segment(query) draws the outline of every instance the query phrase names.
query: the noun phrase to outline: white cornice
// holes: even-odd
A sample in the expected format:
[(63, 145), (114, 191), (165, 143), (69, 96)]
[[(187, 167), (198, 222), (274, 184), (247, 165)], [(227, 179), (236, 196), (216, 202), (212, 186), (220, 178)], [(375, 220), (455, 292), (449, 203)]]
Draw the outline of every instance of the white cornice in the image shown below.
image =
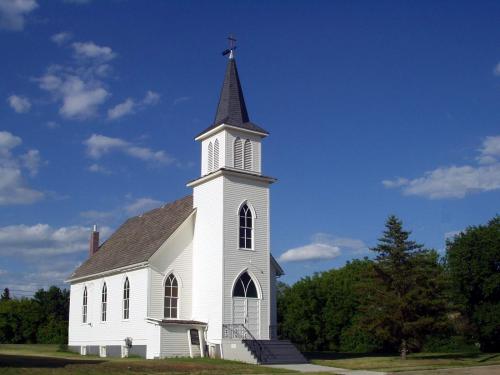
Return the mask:
[(212, 135), (217, 133), (225, 129), (230, 129), (244, 132), (252, 134), (261, 136), (263, 138), (269, 135), (266, 133), (248, 129), (243, 128), (222, 123), (214, 128), (197, 136), (195, 139), (197, 141), (201, 141), (211, 136)]
[(138, 269), (144, 268), (148, 266), (148, 261), (142, 262), (129, 265), (122, 267), (109, 270), (93, 274), (83, 276), (75, 278), (70, 278), (64, 281), (67, 282), (72, 283), (89, 279), (93, 279), (120, 273), (127, 271), (137, 270)]
[(270, 184), (276, 182), (277, 180), (276, 178), (265, 176), (258, 174), (233, 168), (229, 168), (225, 167), (187, 183), (186, 187), (194, 187), (211, 180), (216, 178), (220, 176), (234, 176), (243, 178), (247, 178), (253, 180), (262, 182), (266, 182)]

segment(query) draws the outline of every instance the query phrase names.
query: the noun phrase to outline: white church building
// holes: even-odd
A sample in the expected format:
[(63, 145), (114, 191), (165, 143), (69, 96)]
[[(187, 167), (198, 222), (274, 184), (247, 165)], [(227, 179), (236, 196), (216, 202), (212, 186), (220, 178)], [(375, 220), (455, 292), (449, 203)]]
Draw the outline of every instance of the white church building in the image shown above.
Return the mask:
[(182, 356), (190, 357), (209, 356), (255, 363), (305, 362), (304, 358), (289, 341), (277, 341), (276, 279), (284, 273), (270, 252), (270, 185), (277, 180), (262, 173), (262, 141), (269, 133), (249, 120), (234, 56), (231, 49), (214, 123), (194, 138), (201, 144), (201, 176), (187, 184), (193, 194), (129, 219), (101, 245), (96, 227), (91, 234), (89, 258), (71, 274), (68, 281), (71, 285), (68, 348), (83, 355), (116, 356), (138, 355), (149, 359)]

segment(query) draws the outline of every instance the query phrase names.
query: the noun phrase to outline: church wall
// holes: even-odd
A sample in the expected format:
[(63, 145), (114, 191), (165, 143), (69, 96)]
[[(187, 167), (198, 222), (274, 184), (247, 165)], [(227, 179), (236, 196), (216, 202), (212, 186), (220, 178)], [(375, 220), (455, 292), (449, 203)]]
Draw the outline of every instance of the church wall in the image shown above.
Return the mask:
[[(159, 355), (159, 348), (155, 348), (154, 339), (158, 339), (157, 331), (159, 327), (145, 321), (147, 306), (148, 273), (147, 268), (123, 273), (73, 284), (71, 286), (69, 337), (68, 345), (72, 347), (87, 346), (93, 348), (97, 346), (123, 346), (125, 337), (131, 337), (133, 341), (133, 348), (143, 352), (146, 345), (148, 359)], [(129, 279), (130, 285), (130, 316), (128, 320), (123, 320), (122, 310), (123, 296), (123, 287), (126, 275)], [(107, 286), (107, 318), (105, 322), (101, 322), (101, 298), (102, 286), (105, 281)], [(88, 305), (88, 314), (87, 323), (82, 323), (82, 311), (83, 291), (85, 286), (87, 287)]]
[[(269, 227), (269, 192), (268, 183), (255, 181), (242, 177), (224, 177), (224, 237), (225, 241), (224, 246), (226, 250), (224, 256), (224, 323), (232, 324), (232, 290), (234, 281), (244, 269), (248, 269), (253, 277), (257, 278), (261, 290), (260, 317), (260, 339), (267, 339), (269, 335), (270, 296), (269, 289), (270, 272)], [(239, 235), (239, 208), (245, 199), (252, 206), (256, 215), (254, 226), (254, 250), (240, 250), (238, 241)]]
[(218, 139), (219, 145), (219, 167), (223, 167), (227, 165), (225, 159), (224, 155), (226, 154), (226, 132), (220, 131), (215, 134), (205, 139), (201, 142), (201, 146), (202, 150), (201, 155), (201, 174), (202, 176), (209, 173), (208, 168), (208, 150), (209, 144), (211, 141), (213, 146), (216, 139)]
[[(275, 267), (271, 263), (270, 268), (270, 275), (269, 279), (270, 287), (270, 326), (273, 326), (272, 334), (277, 335), (277, 307), (276, 286), (277, 282), (276, 275), (276, 271)], [(276, 338), (275, 336), (270, 338)]]
[(222, 240), (223, 230), (223, 177), (218, 177), (195, 187), (193, 194), (193, 203), (196, 210), (196, 216), (194, 229), (193, 252), (193, 319), (208, 323), (207, 340), (212, 343), (220, 343), (222, 335), (222, 281), (223, 267), (222, 252), (223, 244)]
[(149, 317), (160, 319), (164, 319), (164, 283), (167, 276), (172, 272), (177, 279), (180, 287), (179, 292), (179, 314), (178, 319), (192, 320), (192, 253), (194, 222), (194, 214), (184, 222), (179, 228), (159, 249), (150, 259), (151, 269), (151, 275), (150, 304)]
[(226, 151), (225, 157), (226, 159), (226, 165), (230, 167), (234, 167), (234, 143), (236, 138), (239, 137), (243, 140), (249, 139), (252, 144), (252, 171), (257, 173), (261, 173), (261, 137), (259, 136), (250, 134), (246, 132), (229, 129), (226, 134), (226, 139), (225, 137), (226, 145), (225, 149)]

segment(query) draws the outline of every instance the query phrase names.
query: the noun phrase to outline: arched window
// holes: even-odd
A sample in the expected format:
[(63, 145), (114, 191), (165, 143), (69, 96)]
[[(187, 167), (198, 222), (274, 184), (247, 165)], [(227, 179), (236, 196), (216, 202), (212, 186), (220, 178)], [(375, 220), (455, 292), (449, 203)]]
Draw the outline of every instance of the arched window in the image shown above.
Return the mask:
[(107, 320), (107, 287), (105, 282), (102, 289), (101, 302), (101, 321), (103, 321), (103, 322)]
[(234, 159), (233, 157), (234, 168), (237, 168), (242, 169), (243, 167), (242, 143), (242, 140), (238, 137), (237, 137), (234, 143)]
[(246, 203), (240, 208), (239, 215), (239, 247), (242, 249), (252, 249), (252, 240), (253, 222), (252, 213), (250, 209)]
[(125, 280), (124, 284), (123, 293), (123, 319), (129, 319), (130, 301), (129, 302), (130, 296), (130, 285), (128, 277)]
[(217, 170), (219, 167), (219, 143), (217, 138), (214, 143), (214, 160), (213, 165), (214, 163), (214, 170)]
[(208, 146), (208, 171), (209, 173), (212, 171), (213, 167), (213, 146), (211, 141)]
[(245, 142), (244, 147), (244, 169), (247, 170), (251, 170), (252, 168), (252, 146), (251, 141), (247, 139)]
[(236, 282), (233, 292), (233, 297), (259, 298), (258, 297), (257, 289), (254, 282), (248, 273), (249, 272), (244, 272), (239, 278)]
[(164, 318), (177, 318), (178, 314), (178, 282), (174, 275), (170, 274), (167, 278), (165, 282), (164, 307)]
[(84, 290), (83, 294), (82, 313), (82, 321), (83, 323), (87, 323), (87, 309), (88, 305), (87, 304), (88, 300), (87, 295), (87, 287), (85, 287)]

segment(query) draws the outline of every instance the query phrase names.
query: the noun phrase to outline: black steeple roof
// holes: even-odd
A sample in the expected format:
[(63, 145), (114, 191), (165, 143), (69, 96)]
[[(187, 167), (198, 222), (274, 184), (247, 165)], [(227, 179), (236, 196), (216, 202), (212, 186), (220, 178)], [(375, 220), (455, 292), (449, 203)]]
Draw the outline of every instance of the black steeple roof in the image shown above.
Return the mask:
[(214, 122), (211, 126), (204, 130), (200, 135), (224, 123), (228, 125), (262, 133), (269, 134), (266, 130), (251, 122), (250, 123), (248, 112), (245, 103), (242, 89), (234, 56), (231, 54), (228, 61), (223, 84), (218, 105)]

